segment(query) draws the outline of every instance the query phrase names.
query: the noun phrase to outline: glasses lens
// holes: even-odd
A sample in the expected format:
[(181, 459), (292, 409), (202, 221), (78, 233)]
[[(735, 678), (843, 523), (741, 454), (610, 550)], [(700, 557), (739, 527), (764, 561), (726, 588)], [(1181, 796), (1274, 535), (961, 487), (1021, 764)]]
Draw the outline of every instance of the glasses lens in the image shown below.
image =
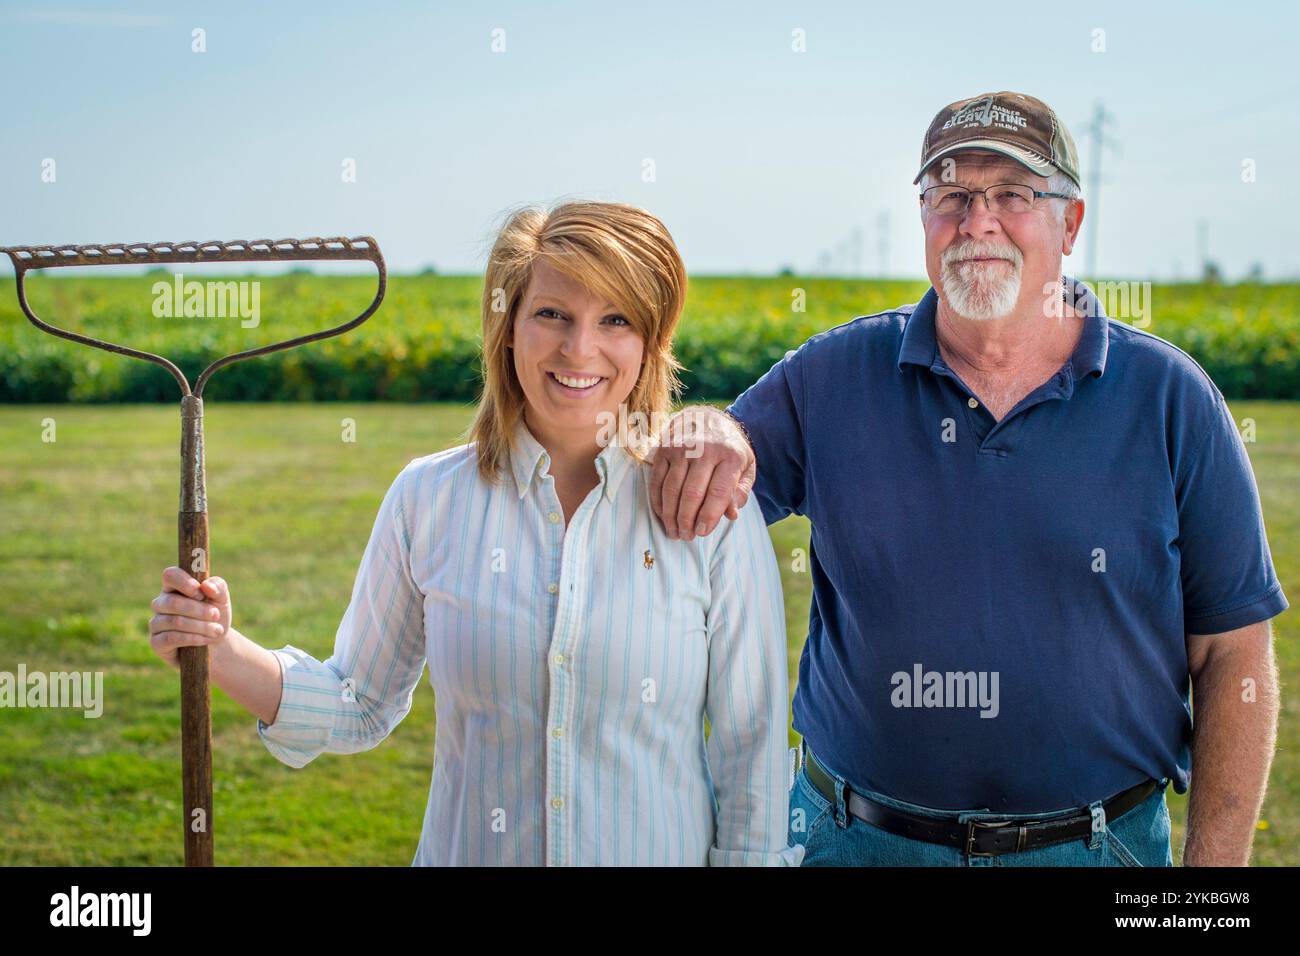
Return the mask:
[(989, 190), (991, 201), (990, 205), (995, 212), (1012, 214), (1026, 212), (1032, 207), (1034, 198), (1032, 189), (1026, 186), (1014, 184), (1006, 184), (993, 187)]
[(926, 190), (924, 196), (925, 202), (932, 211), (942, 214), (952, 214), (964, 212), (968, 205), (970, 193), (964, 188), (953, 186), (936, 186)]

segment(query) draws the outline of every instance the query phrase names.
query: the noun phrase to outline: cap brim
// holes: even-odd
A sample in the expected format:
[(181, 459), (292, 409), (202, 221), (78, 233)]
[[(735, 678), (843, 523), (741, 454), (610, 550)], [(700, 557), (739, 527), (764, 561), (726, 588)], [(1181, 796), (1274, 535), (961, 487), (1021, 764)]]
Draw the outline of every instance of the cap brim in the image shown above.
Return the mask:
[(995, 140), (967, 140), (949, 147), (932, 156), (920, 169), (912, 183), (917, 184), (928, 169), (941, 159), (956, 152), (975, 149), (992, 151), (1006, 156), (1018, 162), (1036, 174), (1045, 177), (1050, 176), (1058, 171), (1056, 166), (1037, 154), (1016, 146)]

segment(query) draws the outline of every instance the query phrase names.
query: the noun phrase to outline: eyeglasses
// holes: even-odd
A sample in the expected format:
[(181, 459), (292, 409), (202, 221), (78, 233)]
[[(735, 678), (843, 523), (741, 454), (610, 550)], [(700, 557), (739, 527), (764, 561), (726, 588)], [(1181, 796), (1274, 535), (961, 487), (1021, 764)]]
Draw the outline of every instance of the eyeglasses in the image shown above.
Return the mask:
[(994, 214), (1022, 214), (1030, 211), (1038, 198), (1054, 198), (1071, 199), (1069, 195), (1053, 192), (1038, 191), (1021, 184), (997, 184), (982, 190), (971, 190), (960, 186), (948, 185), (933, 186), (920, 193), (920, 200), (930, 211), (940, 215), (965, 215), (976, 193), (983, 193), (988, 210)]

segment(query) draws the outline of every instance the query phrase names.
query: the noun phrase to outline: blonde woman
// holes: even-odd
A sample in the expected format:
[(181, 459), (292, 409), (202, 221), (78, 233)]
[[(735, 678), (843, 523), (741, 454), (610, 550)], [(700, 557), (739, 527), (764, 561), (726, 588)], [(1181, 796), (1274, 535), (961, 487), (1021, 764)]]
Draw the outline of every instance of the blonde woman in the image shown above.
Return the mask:
[(669, 539), (652, 513), (646, 437), (669, 408), (678, 369), (670, 343), (684, 303), (688, 278), (674, 242), (660, 221), (641, 209), (614, 203), (577, 202), (514, 213), (491, 251), (482, 302), (484, 392), (466, 444), (409, 462), (383, 498), (330, 659), (322, 662), (292, 645), (271, 652), (234, 629), (227, 582), (213, 578), (199, 587), (180, 568), (167, 568), (150, 626), (153, 648), (173, 666), (179, 645), (209, 645), (213, 680), (253, 714), (266, 747), (285, 764), (301, 768), (322, 752), (351, 753), (375, 747), (402, 721), (427, 661), (436, 697), (437, 730), (431, 785), (415, 865), (798, 865), (803, 848), (788, 846), (787, 685), (783, 606), (777, 565), (759, 512), (748, 507), (716, 534), (689, 541)]

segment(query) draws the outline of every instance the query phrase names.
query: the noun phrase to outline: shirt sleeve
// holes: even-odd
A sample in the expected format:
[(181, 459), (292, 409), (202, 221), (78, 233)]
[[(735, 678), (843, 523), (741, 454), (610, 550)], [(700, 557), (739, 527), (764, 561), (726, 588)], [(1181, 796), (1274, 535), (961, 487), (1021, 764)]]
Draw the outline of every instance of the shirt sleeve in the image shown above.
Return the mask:
[(323, 752), (352, 753), (369, 749), (379, 744), (406, 715), (425, 665), (422, 595), (410, 572), (404, 488), (410, 465), (392, 483), (382, 502), (355, 579), (352, 596), (336, 634), (333, 655), (323, 662), (290, 645), (273, 652), (281, 664), (282, 693), (274, 725), (257, 719), (257, 731), (269, 751), (283, 763), (299, 769)]
[(1224, 399), (1215, 389), (1215, 409), (1203, 439), (1175, 480), (1175, 489), (1179, 519), (1178, 545), (1180, 549), (1185, 631), (1198, 634), (1218, 634), (1272, 618), (1289, 607), (1271, 560), (1258, 492), (1247, 451)]
[(746, 508), (720, 531), (710, 567), (711, 603), (708, 618), (709, 643), (706, 712), (710, 726), (707, 757), (715, 795), (715, 841), (709, 852), (710, 866), (799, 866), (805, 850), (788, 844), (788, 664), (783, 600), (778, 569), (767, 530), (755, 509)]
[(805, 440), (800, 418), (802, 395), (800, 352), (790, 351), (725, 410), (742, 425), (755, 453), (757, 464), (754, 492), (767, 523), (771, 524), (793, 513), (804, 514), (805, 492)]

